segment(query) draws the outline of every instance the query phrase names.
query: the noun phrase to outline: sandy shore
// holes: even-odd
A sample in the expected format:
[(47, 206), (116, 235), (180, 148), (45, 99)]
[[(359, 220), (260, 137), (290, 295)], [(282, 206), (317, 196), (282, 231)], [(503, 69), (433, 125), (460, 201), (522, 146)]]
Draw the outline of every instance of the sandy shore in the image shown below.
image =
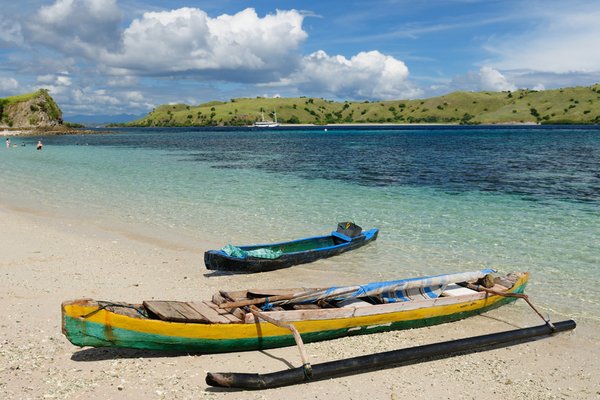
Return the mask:
[[(303, 285), (316, 285), (330, 279), (327, 273), (309, 273), (302, 267), (269, 273), (246, 276), (207, 277), (202, 262), (203, 251), (216, 245), (201, 242), (196, 249), (105, 230), (81, 221), (61, 219), (0, 205), (0, 309), (4, 312), (0, 328), (0, 399), (193, 399), (202, 398), (227, 399), (365, 399), (397, 399), (409, 397), (419, 399), (472, 399), (495, 398), (528, 399), (595, 399), (599, 397), (600, 343), (592, 328), (581, 322), (575, 331), (513, 347), (291, 387), (254, 392), (232, 392), (209, 388), (204, 381), (206, 371), (269, 372), (300, 365), (299, 355), (294, 347), (266, 351), (210, 355), (165, 354), (130, 350), (78, 348), (70, 344), (60, 332), (60, 304), (63, 300), (82, 297), (136, 302), (153, 298), (180, 300), (209, 298), (215, 290), (251, 287), (295, 287), (300, 276)], [(525, 305), (519, 304), (460, 322), (423, 329), (362, 336), (306, 345), (312, 363), (509, 329), (514, 327), (540, 324), (534, 316), (523, 312)], [(331, 260), (322, 261), (324, 269)]]
[(87, 129), (78, 129), (67, 127), (62, 126), (55, 128), (33, 128), (29, 129), (25, 128), (21, 129), (5, 128), (0, 128), (0, 136), (44, 136), (67, 135), (87, 134), (96, 133), (108, 133), (106, 132), (94, 131)]
[(24, 134), (30, 134), (31, 132), (32, 131), (16, 130), (12, 130), (2, 129), (4, 130), (0, 130), (0, 136), (18, 136)]

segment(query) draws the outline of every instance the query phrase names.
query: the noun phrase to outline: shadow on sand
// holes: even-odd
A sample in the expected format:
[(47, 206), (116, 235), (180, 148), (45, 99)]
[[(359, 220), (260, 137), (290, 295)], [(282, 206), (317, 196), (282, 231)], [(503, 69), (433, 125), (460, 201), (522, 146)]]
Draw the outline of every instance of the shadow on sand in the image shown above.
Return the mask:
[(135, 349), (113, 348), (103, 347), (105, 348), (88, 348), (77, 351), (71, 356), (71, 360), (81, 362), (98, 361), (116, 359), (145, 358), (156, 358), (179, 357), (193, 355), (201, 355), (201, 353), (196, 353), (172, 351), (160, 351)]
[[(71, 360), (79, 362), (101, 361), (105, 360), (143, 358), (168, 358), (190, 356), (201, 356), (206, 354), (200, 353), (177, 351), (165, 351), (145, 350), (135, 349), (115, 348), (103, 347), (101, 348), (88, 348), (77, 351), (71, 356)], [(278, 357), (263, 350), (259, 350), (263, 355), (279, 362), (289, 368), (295, 368), (293, 364), (281, 357)]]

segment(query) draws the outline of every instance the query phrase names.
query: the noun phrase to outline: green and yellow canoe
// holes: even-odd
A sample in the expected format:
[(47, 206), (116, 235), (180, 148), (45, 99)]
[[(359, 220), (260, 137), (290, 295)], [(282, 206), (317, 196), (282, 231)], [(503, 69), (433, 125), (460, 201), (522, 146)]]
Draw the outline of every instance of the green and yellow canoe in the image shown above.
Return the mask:
[(105, 346), (155, 350), (172, 350), (203, 353), (211, 353), (263, 349), (292, 345), (296, 342), (290, 330), (256, 318), (245, 305), (254, 304), (262, 306), (262, 314), (284, 324), (293, 324), (305, 342), (321, 341), (345, 336), (420, 327), (454, 321), (482, 313), (516, 300), (512, 298), (490, 293), (468, 284), (483, 280), (494, 283), (493, 290), (499, 293), (523, 293), (528, 279), (528, 273), (514, 273), (501, 277), (492, 275), (493, 270), (477, 271), (325, 289), (249, 290), (217, 293), (210, 301), (199, 302), (163, 301), (144, 301), (141, 305), (84, 299), (63, 302), (62, 307), (62, 331), (74, 345), (101, 347)]

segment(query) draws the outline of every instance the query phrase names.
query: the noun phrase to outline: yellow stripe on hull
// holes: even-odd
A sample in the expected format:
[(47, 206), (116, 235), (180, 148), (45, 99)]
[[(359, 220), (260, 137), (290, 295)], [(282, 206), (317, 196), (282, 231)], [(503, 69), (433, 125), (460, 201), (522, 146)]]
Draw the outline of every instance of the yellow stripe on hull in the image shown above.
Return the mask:
[[(176, 338), (215, 340), (226, 340), (249, 339), (259, 337), (277, 337), (290, 335), (290, 331), (265, 322), (257, 323), (206, 324), (194, 323), (169, 322), (158, 320), (128, 317), (95, 307), (82, 306), (75, 303), (68, 303), (63, 306), (63, 314), (73, 319), (81, 319), (81, 316), (88, 315), (86, 322), (105, 326), (106, 339), (110, 340), (110, 329), (115, 329)], [(507, 298), (493, 295), (482, 299), (469, 301), (456, 304), (434, 306), (424, 308), (371, 315), (342, 318), (310, 320), (290, 321), (302, 335), (324, 331), (345, 330), (356, 327), (365, 327), (389, 324), (398, 322), (449, 318), (455, 314), (472, 314), (478, 310), (492, 308), (499, 303), (507, 303)], [(511, 291), (522, 292), (529, 276), (525, 274), (515, 285)], [(306, 310), (305, 317), (310, 318), (310, 310)], [(317, 310), (322, 313), (327, 310)]]

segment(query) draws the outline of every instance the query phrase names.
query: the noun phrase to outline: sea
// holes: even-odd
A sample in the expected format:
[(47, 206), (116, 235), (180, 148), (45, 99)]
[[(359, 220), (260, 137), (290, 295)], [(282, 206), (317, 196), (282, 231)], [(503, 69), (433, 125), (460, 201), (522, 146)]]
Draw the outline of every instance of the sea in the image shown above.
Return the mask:
[[(559, 320), (563, 316), (600, 323), (600, 126), (387, 126), (329, 127), (263, 129), (249, 128), (130, 128), (102, 129), (92, 134), (38, 137), (12, 137), (12, 148), (0, 147), (0, 203), (22, 209), (92, 223), (187, 248), (198, 248), (200, 242), (213, 245), (265, 243), (330, 233), (341, 221), (352, 221), (366, 229), (379, 227), (380, 238), (373, 244), (331, 260), (315, 262), (310, 268), (331, 268), (340, 279), (370, 281), (489, 268), (504, 272), (530, 271), (529, 292), (544, 312)], [(40, 138), (45, 145), (41, 152), (34, 146)]]

